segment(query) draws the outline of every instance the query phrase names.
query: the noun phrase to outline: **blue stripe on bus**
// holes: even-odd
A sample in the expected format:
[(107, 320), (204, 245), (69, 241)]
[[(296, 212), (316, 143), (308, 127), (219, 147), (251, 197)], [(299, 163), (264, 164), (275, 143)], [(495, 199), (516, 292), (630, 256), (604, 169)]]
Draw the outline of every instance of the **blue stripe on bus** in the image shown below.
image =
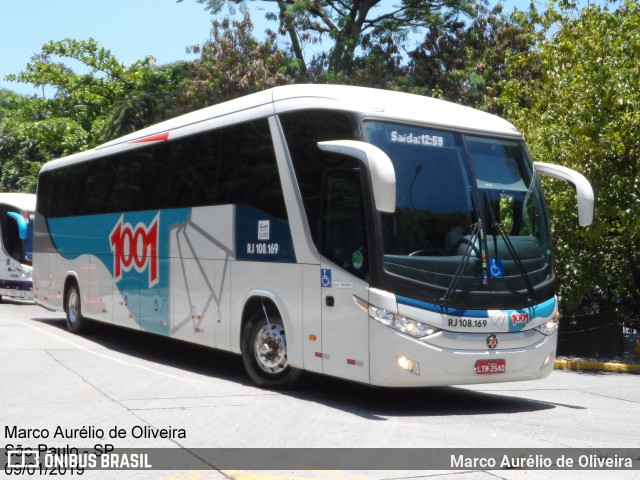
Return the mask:
[[(401, 296), (396, 296), (397, 303), (444, 315), (472, 318), (488, 318), (491, 316), (488, 310), (473, 310), (449, 308), (444, 306), (421, 301)], [(539, 304), (526, 308), (520, 309), (500, 310), (512, 320), (514, 314), (521, 314), (526, 315), (527, 320), (518, 322), (510, 321), (510, 331), (518, 331), (523, 329), (527, 326), (528, 322), (536, 318), (550, 318), (553, 314), (556, 308), (556, 299), (553, 297)]]

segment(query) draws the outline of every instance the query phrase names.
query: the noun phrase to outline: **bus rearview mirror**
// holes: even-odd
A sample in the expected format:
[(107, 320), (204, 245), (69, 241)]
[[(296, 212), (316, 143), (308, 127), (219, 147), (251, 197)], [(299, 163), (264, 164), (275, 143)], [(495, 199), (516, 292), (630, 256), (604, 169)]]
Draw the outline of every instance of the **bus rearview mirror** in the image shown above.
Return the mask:
[(318, 142), (318, 146), (321, 150), (346, 155), (357, 159), (366, 166), (371, 178), (376, 209), (382, 212), (393, 213), (396, 207), (396, 181), (395, 170), (392, 163), (387, 154), (377, 147), (371, 144), (363, 142), (351, 140), (339, 140), (333, 141)]
[(580, 226), (587, 226), (593, 224), (594, 204), (595, 198), (592, 186), (584, 176), (576, 171), (563, 166), (541, 162), (534, 162), (534, 167), (539, 174), (564, 181), (571, 184), (575, 187), (578, 207), (578, 218)]

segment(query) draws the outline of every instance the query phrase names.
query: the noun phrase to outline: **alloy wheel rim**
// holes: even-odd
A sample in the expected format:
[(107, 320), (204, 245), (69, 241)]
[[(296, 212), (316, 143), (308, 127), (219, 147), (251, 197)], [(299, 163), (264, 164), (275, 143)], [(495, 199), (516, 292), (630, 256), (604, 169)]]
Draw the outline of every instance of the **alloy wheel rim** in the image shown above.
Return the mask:
[(260, 368), (266, 372), (272, 374), (276, 374), (282, 372), (287, 366), (286, 341), (285, 333), (283, 327), (278, 325), (268, 324), (261, 328), (256, 337), (254, 343), (254, 351), (256, 361)]

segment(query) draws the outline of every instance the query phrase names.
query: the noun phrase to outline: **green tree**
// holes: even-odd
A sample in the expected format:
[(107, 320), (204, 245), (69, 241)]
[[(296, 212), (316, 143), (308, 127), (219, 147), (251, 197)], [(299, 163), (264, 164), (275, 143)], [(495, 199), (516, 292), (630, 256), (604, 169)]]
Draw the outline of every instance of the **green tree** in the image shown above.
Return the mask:
[[(28, 83), (38, 87), (46, 87), (55, 91), (54, 97), (47, 102), (50, 115), (75, 119), (89, 132), (110, 131), (109, 128), (96, 128), (93, 122), (97, 121), (102, 122), (104, 117), (118, 102), (133, 103), (137, 104), (137, 108), (119, 108), (120, 111), (131, 111), (134, 118), (123, 118), (122, 115), (110, 118), (139, 127), (142, 123), (135, 118), (140, 116), (140, 107), (146, 110), (143, 115), (149, 122), (162, 118), (167, 105), (156, 101), (148, 101), (148, 95), (155, 96), (158, 92), (174, 90), (180, 79), (176, 80), (166, 68), (157, 68), (153, 57), (149, 56), (128, 66), (118, 61), (109, 50), (102, 47), (94, 39), (84, 40), (65, 39), (61, 41), (51, 41), (44, 45), (41, 52), (34, 55), (24, 71), (16, 75), (6, 75), (7, 80)], [(69, 61), (79, 62), (82, 72), (77, 72), (68, 65)], [(119, 132), (128, 128), (117, 126), (111, 130)], [(96, 140), (106, 140), (103, 135), (97, 134)]]
[(179, 105), (178, 98), (183, 84), (189, 75), (189, 62), (180, 61), (167, 65), (154, 67), (154, 73), (146, 79), (144, 83), (129, 91), (115, 101), (98, 127), (96, 132), (100, 141), (104, 142), (136, 131), (157, 122), (177, 115), (193, 108), (188, 105)]
[[(356, 60), (363, 54), (367, 64), (371, 64), (372, 55), (389, 53), (390, 39), (397, 44), (402, 43), (410, 30), (424, 28), (428, 29), (447, 22), (473, 3), (473, 0), (400, 0), (388, 8), (383, 9), (383, 2), (379, 0), (357, 0), (353, 1), (337, 0), (265, 0), (277, 4), (278, 15), (273, 14), (268, 17), (279, 22), (279, 33), (288, 36), (292, 52), (298, 63), (299, 70), (304, 73), (308, 64), (313, 63), (316, 69), (346, 79), (355, 74), (359, 66)], [(312, 60), (305, 57), (302, 46), (306, 43), (318, 43), (328, 39), (332, 45), (323, 53)], [(214, 14), (218, 14), (226, 3), (234, 4), (245, 3), (244, 0), (196, 0)], [(375, 63), (384, 64), (384, 59), (378, 58)]]
[(20, 95), (6, 89), (0, 89), (0, 121), (10, 112), (16, 109), (20, 102)]
[(49, 160), (70, 154), (86, 148), (89, 135), (77, 122), (71, 119), (59, 117), (45, 118), (41, 120), (31, 121), (22, 119), (17, 115), (7, 115), (0, 125), (0, 161), (2, 168), (0, 179), (0, 191), (18, 191), (35, 193), (35, 187), (39, 170), (43, 163)]
[[(0, 161), (2, 168), (0, 187), (5, 190), (34, 191), (39, 167), (46, 161), (83, 150), (163, 119), (177, 111), (176, 90), (188, 73), (186, 62), (157, 67), (152, 56), (128, 66), (118, 61), (111, 53), (92, 39), (84, 41), (66, 39), (58, 42), (51, 41), (44, 45), (41, 52), (34, 55), (22, 73), (6, 76), (8, 80), (26, 83), (54, 92), (51, 98), (9, 95), (3, 92), (0, 96)], [(80, 73), (67, 65), (71, 62), (80, 65)]]
[[(536, 160), (563, 164), (582, 172), (594, 186), (597, 202), (595, 227), (578, 230), (575, 215), (573, 192), (557, 182), (548, 182), (556, 245), (561, 293), (566, 310), (576, 312), (594, 301), (594, 286), (599, 302), (610, 302), (626, 320), (637, 325), (640, 314), (640, 90), (638, 82), (640, 75), (640, 5), (634, 1), (625, 1), (615, 9), (592, 5), (578, 11), (568, 7), (550, 8), (539, 17), (537, 48), (525, 56), (513, 56), (509, 63), (509, 79), (504, 82), (500, 100), (503, 111), (524, 133)], [(525, 83), (516, 79), (536, 70), (538, 74)]]
[[(525, 56), (535, 47), (538, 38), (535, 31), (538, 14), (533, 3), (525, 13), (517, 10), (507, 14), (503, 10), (503, 5), (499, 3), (491, 7), (482, 2), (476, 2), (470, 10), (469, 21), (456, 20), (449, 23), (435, 26), (429, 30), (420, 46), (409, 54), (411, 59), (408, 73), (413, 92), (439, 96), (448, 100), (487, 110), (496, 111), (496, 98), (500, 96), (500, 84), (509, 78), (507, 70), (507, 61), (512, 56)], [(532, 72), (518, 71), (519, 80), (527, 81), (532, 77)]]
[(20, 191), (31, 192), (35, 191), (35, 184), (38, 171), (42, 163), (57, 154), (70, 153), (86, 146), (86, 132), (75, 121), (50, 116), (43, 100), (19, 95), (4, 89), (0, 94), (0, 191)]
[(183, 82), (180, 100), (183, 104), (187, 104), (192, 108), (200, 108), (234, 98), (284, 84), (292, 83), (297, 71), (297, 62), (291, 62), (284, 53), (276, 47), (273, 38), (268, 37), (264, 42), (258, 42), (252, 35), (253, 27), (248, 10), (244, 11), (242, 21), (230, 21), (227, 17), (222, 21), (213, 20), (211, 37), (203, 45), (191, 47), (191, 52), (200, 53), (200, 58), (190, 63), (190, 77)]

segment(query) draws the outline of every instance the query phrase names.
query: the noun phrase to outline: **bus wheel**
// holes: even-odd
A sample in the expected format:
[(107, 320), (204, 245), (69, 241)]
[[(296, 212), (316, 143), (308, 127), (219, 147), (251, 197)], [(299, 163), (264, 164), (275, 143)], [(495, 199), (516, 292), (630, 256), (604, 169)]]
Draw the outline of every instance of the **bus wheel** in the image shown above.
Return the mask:
[(300, 375), (300, 370), (289, 366), (287, 358), (287, 351), (286, 336), (282, 320), (277, 314), (269, 314), (268, 319), (263, 310), (258, 310), (244, 328), (242, 340), (242, 353), (244, 366), (252, 380), (260, 387), (273, 388), (288, 388), (294, 385)]
[(88, 324), (88, 320), (83, 317), (81, 310), (81, 301), (80, 290), (76, 283), (72, 283), (68, 288), (65, 301), (66, 321), (68, 330), (74, 333), (81, 333), (87, 330)]

